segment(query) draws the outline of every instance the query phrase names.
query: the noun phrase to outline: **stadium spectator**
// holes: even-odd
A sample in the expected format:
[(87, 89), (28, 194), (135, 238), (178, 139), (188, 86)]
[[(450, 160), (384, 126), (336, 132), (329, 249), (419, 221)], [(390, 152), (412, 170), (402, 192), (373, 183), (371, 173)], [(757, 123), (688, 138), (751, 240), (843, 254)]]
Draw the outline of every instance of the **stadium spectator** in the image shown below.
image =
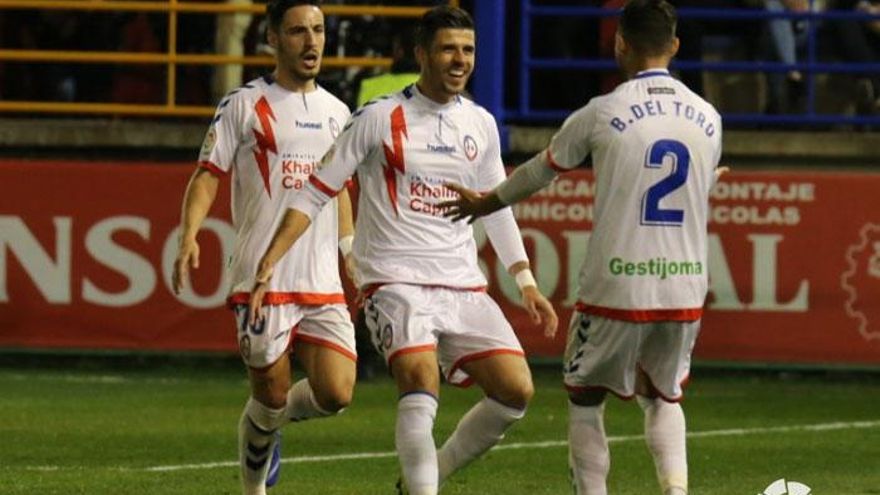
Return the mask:
[(630, 0), (622, 12), (616, 43), (616, 60), (630, 79), (609, 94), (595, 98), (567, 119), (547, 148), (518, 169), (486, 196), (454, 185), (462, 198), (442, 204), (451, 208), (446, 214), (456, 220), (477, 218), (525, 198), (549, 184), (559, 173), (575, 168), (591, 154), (596, 183), (594, 224), (580, 278), (579, 302), (570, 324), (564, 366), (565, 383), (570, 397), (569, 435), (570, 459), (576, 494), (605, 495), (610, 458), (604, 427), (604, 403), (608, 391), (626, 400), (635, 396), (645, 415), (645, 433), (664, 495), (687, 494), (687, 471), (684, 415), (680, 404), (707, 291), (707, 223), (709, 190), (716, 180), (716, 169), (721, 153), (721, 118), (713, 107), (670, 75), (667, 68), (680, 43), (675, 35), (676, 11), (666, 0)]
[[(114, 71), (111, 90), (111, 98), (112, 102), (137, 103), (158, 103), (163, 101), (166, 93), (164, 72), (153, 66), (137, 64), (120, 66)], [(158, 53), (162, 48), (162, 44), (153, 25), (151, 16), (144, 12), (137, 12), (130, 16), (121, 29), (121, 41), (118, 49), (123, 52), (135, 52)]]
[(379, 96), (398, 91), (417, 80), (419, 76), (419, 68), (414, 56), (414, 33), (411, 27), (405, 25), (392, 28), (391, 56), (393, 61), (389, 72), (362, 79), (359, 86), (357, 101), (357, 107), (361, 107), (367, 102)]
[[(518, 340), (496, 303), (485, 293), (486, 280), (479, 269), (471, 227), (444, 221), (436, 203), (453, 193), (442, 184), (460, 180), (477, 189), (488, 190), (504, 179), (497, 128), (491, 114), (460, 96), (474, 67), (475, 43), (473, 19), (462, 9), (442, 5), (427, 12), (419, 23), (415, 55), (422, 70), (418, 82), (355, 113), (322, 166), (292, 203), (262, 260), (251, 299), (251, 315), (257, 315), (277, 261), (300, 238), (323, 207), (357, 170), (360, 193), (354, 252), (362, 291), (366, 294), (366, 315), (376, 348), (385, 356), (399, 390), (396, 443), (402, 474), (399, 491), (419, 495), (434, 495), (445, 479), (499, 442), (508, 428), (523, 416), (533, 391), (530, 372)], [(523, 295), (523, 303), (535, 323), (543, 322), (546, 336), (555, 334), (557, 319), (552, 307), (536, 286), (512, 212), (507, 208), (482, 221), (501, 262), (516, 278)], [(463, 418), (441, 449), (436, 449), (432, 433), (438, 402), (439, 383), (438, 360), (449, 382), (462, 385), (475, 381), (486, 394)]]
[[(684, 18), (679, 21), (678, 28), (678, 35), (681, 40), (681, 49), (678, 54), (678, 59), (689, 61), (702, 61), (705, 52), (704, 39), (710, 36), (723, 36), (742, 44), (746, 52), (747, 58), (757, 59), (759, 35), (761, 31), (760, 23), (731, 19), (727, 20), (692, 18)], [(755, 8), (761, 6), (761, 0), (669, 0), (675, 8), (732, 9)], [(703, 72), (698, 70), (689, 70), (681, 72), (681, 80), (692, 90), (701, 96), (705, 96), (703, 84)]]
[[(838, 57), (845, 61), (855, 63), (877, 63), (880, 59), (880, 20), (864, 21), (845, 20), (829, 22), (828, 27), (831, 38), (834, 45), (834, 50)], [(880, 74), (875, 72), (859, 75), (856, 79), (856, 109), (859, 114), (870, 114), (880, 112)], [(880, 14), (880, 1), (848, 0), (837, 0), (832, 5), (835, 10), (854, 10), (872, 14)]]
[[(802, 106), (805, 93), (805, 83), (803, 75), (799, 70), (790, 70), (783, 74), (774, 72), (768, 74), (768, 93), (767, 112), (772, 114), (798, 111)], [(784, 18), (776, 18), (768, 21), (768, 29), (774, 58), (786, 64), (796, 64), (798, 48), (804, 45), (806, 41), (806, 31), (805, 22)], [(765, 0), (765, 9), (771, 12), (804, 12), (809, 11), (810, 7), (808, 0)]]
[[(336, 250), (337, 242), (348, 260), (353, 229), (347, 192), (313, 219), (315, 224), (296, 248), (279, 260), (276, 279), (262, 287), (265, 305), (260, 323), (254, 323), (247, 309), (259, 254), (263, 251), (291, 196), (306, 183), (350, 114), (343, 103), (314, 82), (320, 70), (324, 38), (324, 18), (316, 0), (274, 0), (266, 4), (269, 22), (268, 41), (276, 52), (275, 72), (236, 89), (220, 102), (200, 152), (200, 167), (194, 172), (184, 198), (181, 219), (181, 237), (173, 278), (176, 293), (185, 287), (189, 267), (198, 268), (199, 247), (195, 236), (215, 197), (220, 177), (234, 173), (233, 216), (237, 237), (230, 265), (232, 287), (229, 302), (236, 315), (238, 344), (249, 375), (251, 393), (239, 422), (239, 452), (244, 495), (265, 495), (266, 486), (274, 485), (280, 465), (280, 428), (290, 422), (333, 415), (350, 403), (355, 377), (355, 349), (353, 328), (342, 292)], [(291, 385), (289, 346), (303, 367), (307, 377)]]

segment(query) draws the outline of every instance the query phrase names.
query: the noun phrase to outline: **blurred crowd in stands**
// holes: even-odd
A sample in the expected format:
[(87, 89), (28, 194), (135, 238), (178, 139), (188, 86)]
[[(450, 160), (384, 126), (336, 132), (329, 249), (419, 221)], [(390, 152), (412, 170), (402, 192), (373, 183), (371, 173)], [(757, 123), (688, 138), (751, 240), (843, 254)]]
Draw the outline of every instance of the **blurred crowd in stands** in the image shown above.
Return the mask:
[[(65, 50), (166, 53), (169, 32), (166, 13), (24, 10), (0, 10), (0, 49)], [(166, 102), (166, 66), (162, 64), (123, 64), (0, 62), (0, 100), (159, 103)], [(682, 18), (679, 24), (680, 60), (706, 60), (716, 56), (792, 64), (805, 61), (809, 23), (802, 19), (775, 18), (743, 20)], [(328, 17), (325, 56), (396, 56), (395, 72), (417, 73), (413, 60), (403, 55), (411, 50), (410, 20), (381, 17)], [(176, 53), (195, 54), (266, 54), (264, 16), (244, 14), (213, 15), (180, 13), (178, 23)], [(559, 58), (613, 58), (614, 18), (546, 17), (533, 24), (532, 56)], [(826, 20), (812, 27), (817, 31), (816, 55), (819, 61), (876, 64), (880, 59), (880, 20)], [(598, 74), (568, 69), (534, 72), (532, 108), (575, 109), (591, 97), (612, 88), (619, 81), (614, 73)], [(178, 105), (213, 105), (228, 91), (270, 69), (258, 66), (178, 65), (175, 100)], [(719, 9), (741, 8), (801, 12), (812, 10), (861, 11), (880, 15), (880, 0), (670, 0), (679, 8), (693, 7)], [(801, 70), (765, 73), (762, 111), (769, 113), (796, 113), (804, 110), (807, 75)], [(867, 72), (848, 75), (854, 112), (866, 115), (880, 113), (880, 73)], [(375, 69), (324, 70), (320, 83), (355, 107), (362, 79), (376, 75)], [(535, 4), (579, 6), (587, 4), (617, 8), (626, 0), (533, 0)], [(518, 47), (519, 2), (508, 2), (508, 47)], [(516, 49), (507, 49), (508, 100), (516, 98), (516, 65), (520, 55)], [(680, 78), (701, 95), (706, 93), (703, 71), (681, 71)], [(324, 4), (432, 5), (438, 1), (408, 2), (328, 1)], [(231, 3), (249, 4), (251, 0), (227, 0)], [(474, 3), (462, 2), (467, 9)]]

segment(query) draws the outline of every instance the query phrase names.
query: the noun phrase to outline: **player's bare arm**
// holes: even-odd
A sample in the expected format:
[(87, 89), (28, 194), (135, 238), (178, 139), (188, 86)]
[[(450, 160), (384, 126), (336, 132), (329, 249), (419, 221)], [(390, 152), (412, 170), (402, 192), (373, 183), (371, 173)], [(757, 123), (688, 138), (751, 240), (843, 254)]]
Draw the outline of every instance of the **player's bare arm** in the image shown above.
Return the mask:
[(276, 264), (301, 236), (311, 224), (311, 219), (301, 211), (294, 209), (288, 209), (279, 226), (276, 230), (266, 251), (261, 258), (257, 268), (257, 272), (254, 285), (251, 292), (249, 307), (249, 317), (251, 325), (255, 325), (262, 316), (262, 300), (268, 288), (268, 283), (271, 279)]
[(537, 287), (537, 283), (532, 275), (527, 261), (522, 261), (513, 264), (509, 267), (508, 271), (516, 280), (521, 292), (522, 298), (522, 303), (534, 324), (538, 325), (543, 324), (543, 328), (545, 337), (551, 338), (555, 337), (558, 326), (558, 317), (552, 305), (549, 301), (540, 291)]
[(456, 184), (446, 184), (446, 186), (459, 194), (458, 199), (440, 203), (441, 207), (448, 208), (444, 215), (454, 221), (468, 219), (468, 223), (472, 223), (475, 219), (527, 198), (552, 182), (557, 175), (557, 171), (552, 168), (547, 161), (546, 149), (515, 169), (512, 175), (500, 184), (490, 193), (483, 195)]
[(347, 189), (343, 189), (337, 196), (338, 206), (338, 243), (340, 252), (343, 258), (345, 273), (355, 286), (359, 287), (359, 281), (355, 279), (357, 272), (355, 268), (354, 259), (352, 253), (352, 245), (354, 234), (354, 224), (352, 207), (350, 197)]
[(200, 250), (197, 240), (197, 234), (214, 201), (218, 188), (219, 178), (206, 169), (200, 167), (193, 173), (185, 193), (181, 213), (181, 231), (178, 248), (178, 252), (172, 275), (173, 289), (175, 294), (179, 294), (188, 279), (189, 268), (198, 269)]

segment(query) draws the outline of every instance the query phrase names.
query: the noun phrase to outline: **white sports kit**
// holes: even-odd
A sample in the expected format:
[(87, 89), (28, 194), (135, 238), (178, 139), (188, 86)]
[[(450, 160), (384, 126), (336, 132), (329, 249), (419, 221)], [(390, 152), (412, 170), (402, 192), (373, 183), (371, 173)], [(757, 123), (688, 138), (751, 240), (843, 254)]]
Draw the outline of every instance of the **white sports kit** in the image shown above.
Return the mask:
[(218, 175), (232, 174), (232, 215), (236, 236), (235, 247), (228, 266), (232, 287), (228, 302), (236, 311), (239, 343), (243, 358), (249, 366), (258, 368), (270, 365), (284, 353), (292, 341), (293, 332), (296, 339), (332, 348), (355, 360), (354, 332), (346, 307), (339, 274), (337, 249), (338, 235), (338, 215), (335, 201), (313, 218), (313, 225), (278, 262), (264, 301), (268, 315), (264, 323), (251, 327), (246, 324), (247, 304), (260, 256), (265, 251), (293, 196), (303, 188), (349, 117), (347, 106), (322, 88), (304, 93), (287, 91), (267, 76), (252, 81), (227, 95), (220, 103), (200, 153), (200, 165)]
[[(520, 344), (498, 307), (485, 292), (486, 280), (479, 268), (472, 228), (464, 222), (454, 223), (443, 217), (437, 204), (457, 196), (443, 184), (451, 182), (481, 191), (489, 191), (506, 178), (501, 158), (497, 127), (490, 113), (461, 96), (441, 105), (422, 95), (414, 84), (397, 93), (371, 102), (355, 113), (307, 187), (293, 201), (292, 206), (312, 218), (356, 171), (360, 189), (356, 235), (353, 250), (363, 291), (370, 295), (366, 303), (367, 319), (376, 346), (389, 362), (401, 353), (435, 349), (447, 379), (454, 383), (467, 383), (465, 375), (456, 371), (463, 362), (495, 353), (523, 353)], [(482, 219), (491, 243), (505, 267), (527, 259), (511, 210), (506, 208)]]
[(578, 311), (572, 319), (565, 362), (566, 384), (572, 389), (604, 388), (624, 397), (632, 397), (637, 365), (646, 373), (661, 396), (671, 401), (681, 398), (681, 383), (686, 380), (708, 286), (707, 235), (708, 198), (721, 152), (721, 118), (715, 109), (664, 70), (644, 71), (609, 94), (597, 97), (570, 116), (554, 137), (545, 158), (558, 171), (573, 169), (591, 153), (596, 186), (594, 224), (581, 274)]

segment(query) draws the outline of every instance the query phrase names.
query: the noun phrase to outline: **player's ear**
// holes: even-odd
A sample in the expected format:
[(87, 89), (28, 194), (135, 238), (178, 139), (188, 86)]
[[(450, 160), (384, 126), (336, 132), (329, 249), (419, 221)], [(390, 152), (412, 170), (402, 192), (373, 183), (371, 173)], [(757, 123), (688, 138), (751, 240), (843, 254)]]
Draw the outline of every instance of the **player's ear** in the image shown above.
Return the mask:
[(425, 48), (421, 44), (417, 44), (414, 48), (414, 53), (416, 60), (420, 67), (424, 68), (426, 66), (427, 56), (427, 52)]
[(673, 37), (673, 38), (670, 44), (669, 57), (672, 58), (676, 55), (679, 49), (680, 45), (680, 41), (678, 37)]
[(268, 44), (274, 49), (277, 50), (278, 48), (278, 40), (279, 36), (277, 31), (271, 25), (266, 31)]
[(625, 54), (628, 48), (624, 39), (619, 29), (615, 34), (615, 40), (614, 49), (615, 55), (618, 60)]

